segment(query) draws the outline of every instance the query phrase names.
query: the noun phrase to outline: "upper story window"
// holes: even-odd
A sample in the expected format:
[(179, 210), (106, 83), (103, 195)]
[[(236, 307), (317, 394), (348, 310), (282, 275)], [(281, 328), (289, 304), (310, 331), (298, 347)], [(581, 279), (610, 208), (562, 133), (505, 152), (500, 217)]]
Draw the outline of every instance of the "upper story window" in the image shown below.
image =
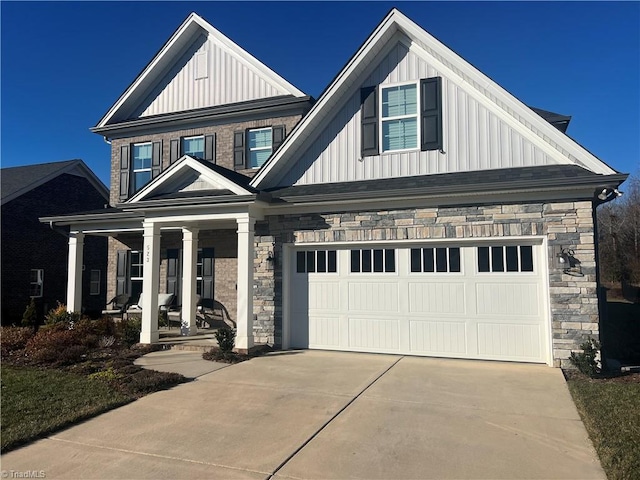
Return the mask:
[(418, 148), (418, 110), (417, 106), (418, 96), (418, 89), (416, 84), (410, 84), (385, 88), (381, 88), (381, 124), (382, 152), (389, 151), (413, 149)]
[(442, 94), (442, 82), (439, 76), (401, 85), (379, 86), (365, 87), (361, 89), (361, 157), (380, 155), (380, 153), (417, 149), (424, 151), (443, 149)]
[(151, 141), (146, 143), (133, 144), (132, 153), (132, 162), (133, 166), (132, 171), (132, 181), (133, 191), (136, 192), (142, 188), (147, 183), (152, 179), (152, 145)]
[(248, 154), (249, 158), (248, 165), (249, 168), (256, 168), (262, 166), (270, 156), (272, 152), (272, 128), (268, 128), (252, 129), (248, 131)]
[(193, 157), (204, 159), (205, 157), (205, 146), (204, 135), (199, 136), (185, 137), (182, 138), (182, 155), (189, 155)]
[(284, 140), (285, 130), (285, 125), (255, 128), (234, 132), (234, 165), (236, 169), (248, 169), (261, 167), (277, 149)]

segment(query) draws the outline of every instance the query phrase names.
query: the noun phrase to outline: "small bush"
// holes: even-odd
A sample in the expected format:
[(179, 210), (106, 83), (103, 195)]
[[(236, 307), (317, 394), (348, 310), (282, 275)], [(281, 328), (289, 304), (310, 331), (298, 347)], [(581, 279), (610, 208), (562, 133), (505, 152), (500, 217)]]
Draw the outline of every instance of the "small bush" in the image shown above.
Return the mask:
[(600, 347), (600, 342), (590, 338), (587, 341), (580, 345), (582, 352), (578, 353), (574, 352), (571, 353), (570, 358), (571, 363), (582, 373), (591, 377), (595, 377), (600, 371), (597, 359)]
[(118, 325), (118, 334), (123, 345), (130, 347), (135, 344), (139, 343), (140, 339), (141, 325), (141, 319), (135, 318), (128, 318), (127, 320), (123, 319)]
[(141, 369), (137, 372), (129, 375), (121, 380), (120, 387), (127, 393), (136, 396), (140, 396), (163, 389), (171, 387), (186, 380), (182, 375), (175, 373), (161, 372)]
[(56, 308), (49, 311), (45, 317), (45, 324), (50, 325), (52, 324), (63, 323), (73, 324), (81, 319), (81, 315), (76, 312), (68, 312), (66, 307), (67, 306), (59, 302)]
[(28, 327), (35, 328), (38, 322), (37, 316), (37, 312), (34, 298), (32, 297), (29, 303), (26, 308), (22, 318), (21, 325), (24, 327)]
[(28, 341), (34, 334), (32, 329), (27, 327), (3, 327), (1, 335), (1, 350), (0, 354), (3, 359), (24, 349)]
[(112, 382), (116, 380), (121, 376), (111, 367), (109, 367), (105, 370), (99, 371), (88, 375), (88, 378), (102, 381), (107, 382)]
[(236, 333), (235, 329), (225, 328), (221, 328), (215, 331), (215, 336), (217, 341), (219, 345), (220, 352), (224, 353), (228, 353), (232, 352), (235, 345), (235, 339)]
[(34, 363), (39, 364), (65, 365), (74, 363), (82, 359), (82, 356), (87, 353), (88, 348), (85, 343), (87, 339), (78, 331), (65, 328), (61, 328), (57, 326), (54, 328), (48, 328), (40, 329), (37, 334), (30, 338), (25, 347), (25, 353)]

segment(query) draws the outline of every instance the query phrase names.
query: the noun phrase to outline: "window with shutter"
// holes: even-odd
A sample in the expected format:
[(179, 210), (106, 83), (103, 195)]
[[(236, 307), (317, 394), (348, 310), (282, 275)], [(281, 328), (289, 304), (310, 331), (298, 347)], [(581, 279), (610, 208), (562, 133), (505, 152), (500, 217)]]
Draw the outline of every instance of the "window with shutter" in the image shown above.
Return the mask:
[(375, 87), (365, 87), (361, 89), (361, 153), (363, 157), (376, 155), (380, 153), (419, 149), (423, 151), (443, 149), (442, 109), (442, 84), (440, 76), (409, 83)]
[(285, 134), (285, 125), (277, 125), (279, 126), (257, 128), (234, 132), (234, 164), (236, 169), (243, 169), (258, 168), (262, 166), (278, 148), (284, 142)]

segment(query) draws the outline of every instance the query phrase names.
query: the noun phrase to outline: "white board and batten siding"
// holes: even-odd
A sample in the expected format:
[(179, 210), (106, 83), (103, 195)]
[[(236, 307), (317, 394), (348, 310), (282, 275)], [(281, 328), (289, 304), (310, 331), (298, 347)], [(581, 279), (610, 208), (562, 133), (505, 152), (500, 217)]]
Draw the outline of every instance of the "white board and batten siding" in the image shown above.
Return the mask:
[(212, 35), (203, 32), (190, 46), (173, 67), (159, 82), (133, 114), (134, 118), (223, 105), (267, 98), (291, 93), (270, 79), (216, 41)]
[[(545, 284), (546, 260), (541, 242), (524, 241), (519, 244), (532, 246), (533, 272), (478, 272), (478, 243), (463, 242), (457, 244), (460, 254), (460, 273), (416, 273), (411, 271), (411, 251), (416, 245), (399, 244), (378, 246), (357, 245), (337, 250), (337, 267), (335, 272), (298, 272), (296, 257), (297, 253), (334, 248), (326, 245), (297, 247), (291, 256), (288, 318), (290, 337), (290, 347), (427, 356), (543, 363), (550, 363), (550, 332)], [(352, 273), (350, 266), (350, 249), (393, 248), (395, 257), (395, 273)], [(424, 244), (418, 247), (439, 247), (444, 245)]]
[(558, 161), (522, 135), (468, 92), (458, 83), (448, 78), (420, 54), (398, 41), (368, 77), (358, 82), (360, 86), (393, 84), (440, 76), (442, 80), (444, 154), (437, 151), (414, 151), (384, 154), (361, 159), (360, 144), (360, 91), (355, 91), (336, 113), (326, 127), (304, 151), (300, 158), (281, 180), (280, 184), (295, 185), (338, 182), (504, 168), (558, 164)]

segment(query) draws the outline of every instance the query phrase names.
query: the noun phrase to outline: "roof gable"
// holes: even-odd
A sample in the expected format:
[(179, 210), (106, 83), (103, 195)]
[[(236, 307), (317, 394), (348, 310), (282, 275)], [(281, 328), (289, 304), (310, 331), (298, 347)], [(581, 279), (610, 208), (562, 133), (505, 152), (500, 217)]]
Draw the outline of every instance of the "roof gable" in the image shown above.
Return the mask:
[(217, 30), (197, 14), (192, 12), (94, 128), (99, 129), (108, 125), (131, 119), (256, 100), (272, 97), (285, 96), (304, 97), (303, 93)]
[(102, 196), (108, 201), (109, 195), (108, 189), (86, 165), (82, 160), (78, 159), (64, 161), (5, 168), (1, 169), (1, 202), (3, 205), (13, 200), (63, 174), (67, 174), (85, 177)]
[[(612, 169), (513, 96), (394, 8), (369, 37), (327, 88), (312, 109), (285, 141), (281, 147), (252, 180), (251, 186), (262, 188), (295, 184), (321, 183), (460, 171), (535, 165), (577, 164), (599, 174), (614, 174)], [(360, 158), (360, 102), (359, 91), (361, 87), (432, 77), (443, 77), (443, 96), (448, 96), (449, 105), (444, 105), (445, 127), (450, 133), (466, 125), (463, 116), (472, 114), (485, 120), (487, 127), (496, 130), (496, 151), (512, 144), (521, 150), (521, 158), (513, 164), (483, 165), (481, 159), (466, 162), (458, 157), (461, 141), (479, 144), (482, 131), (469, 132), (467, 138), (451, 137), (443, 152), (421, 152), (425, 155), (388, 155)], [(494, 159), (495, 153), (487, 151), (485, 158)], [(481, 149), (473, 146), (473, 154)]]
[(252, 195), (255, 191), (248, 186), (248, 178), (219, 166), (185, 155), (140, 190), (125, 203), (133, 204), (147, 200), (161, 198), (175, 198), (180, 196), (217, 195)]

